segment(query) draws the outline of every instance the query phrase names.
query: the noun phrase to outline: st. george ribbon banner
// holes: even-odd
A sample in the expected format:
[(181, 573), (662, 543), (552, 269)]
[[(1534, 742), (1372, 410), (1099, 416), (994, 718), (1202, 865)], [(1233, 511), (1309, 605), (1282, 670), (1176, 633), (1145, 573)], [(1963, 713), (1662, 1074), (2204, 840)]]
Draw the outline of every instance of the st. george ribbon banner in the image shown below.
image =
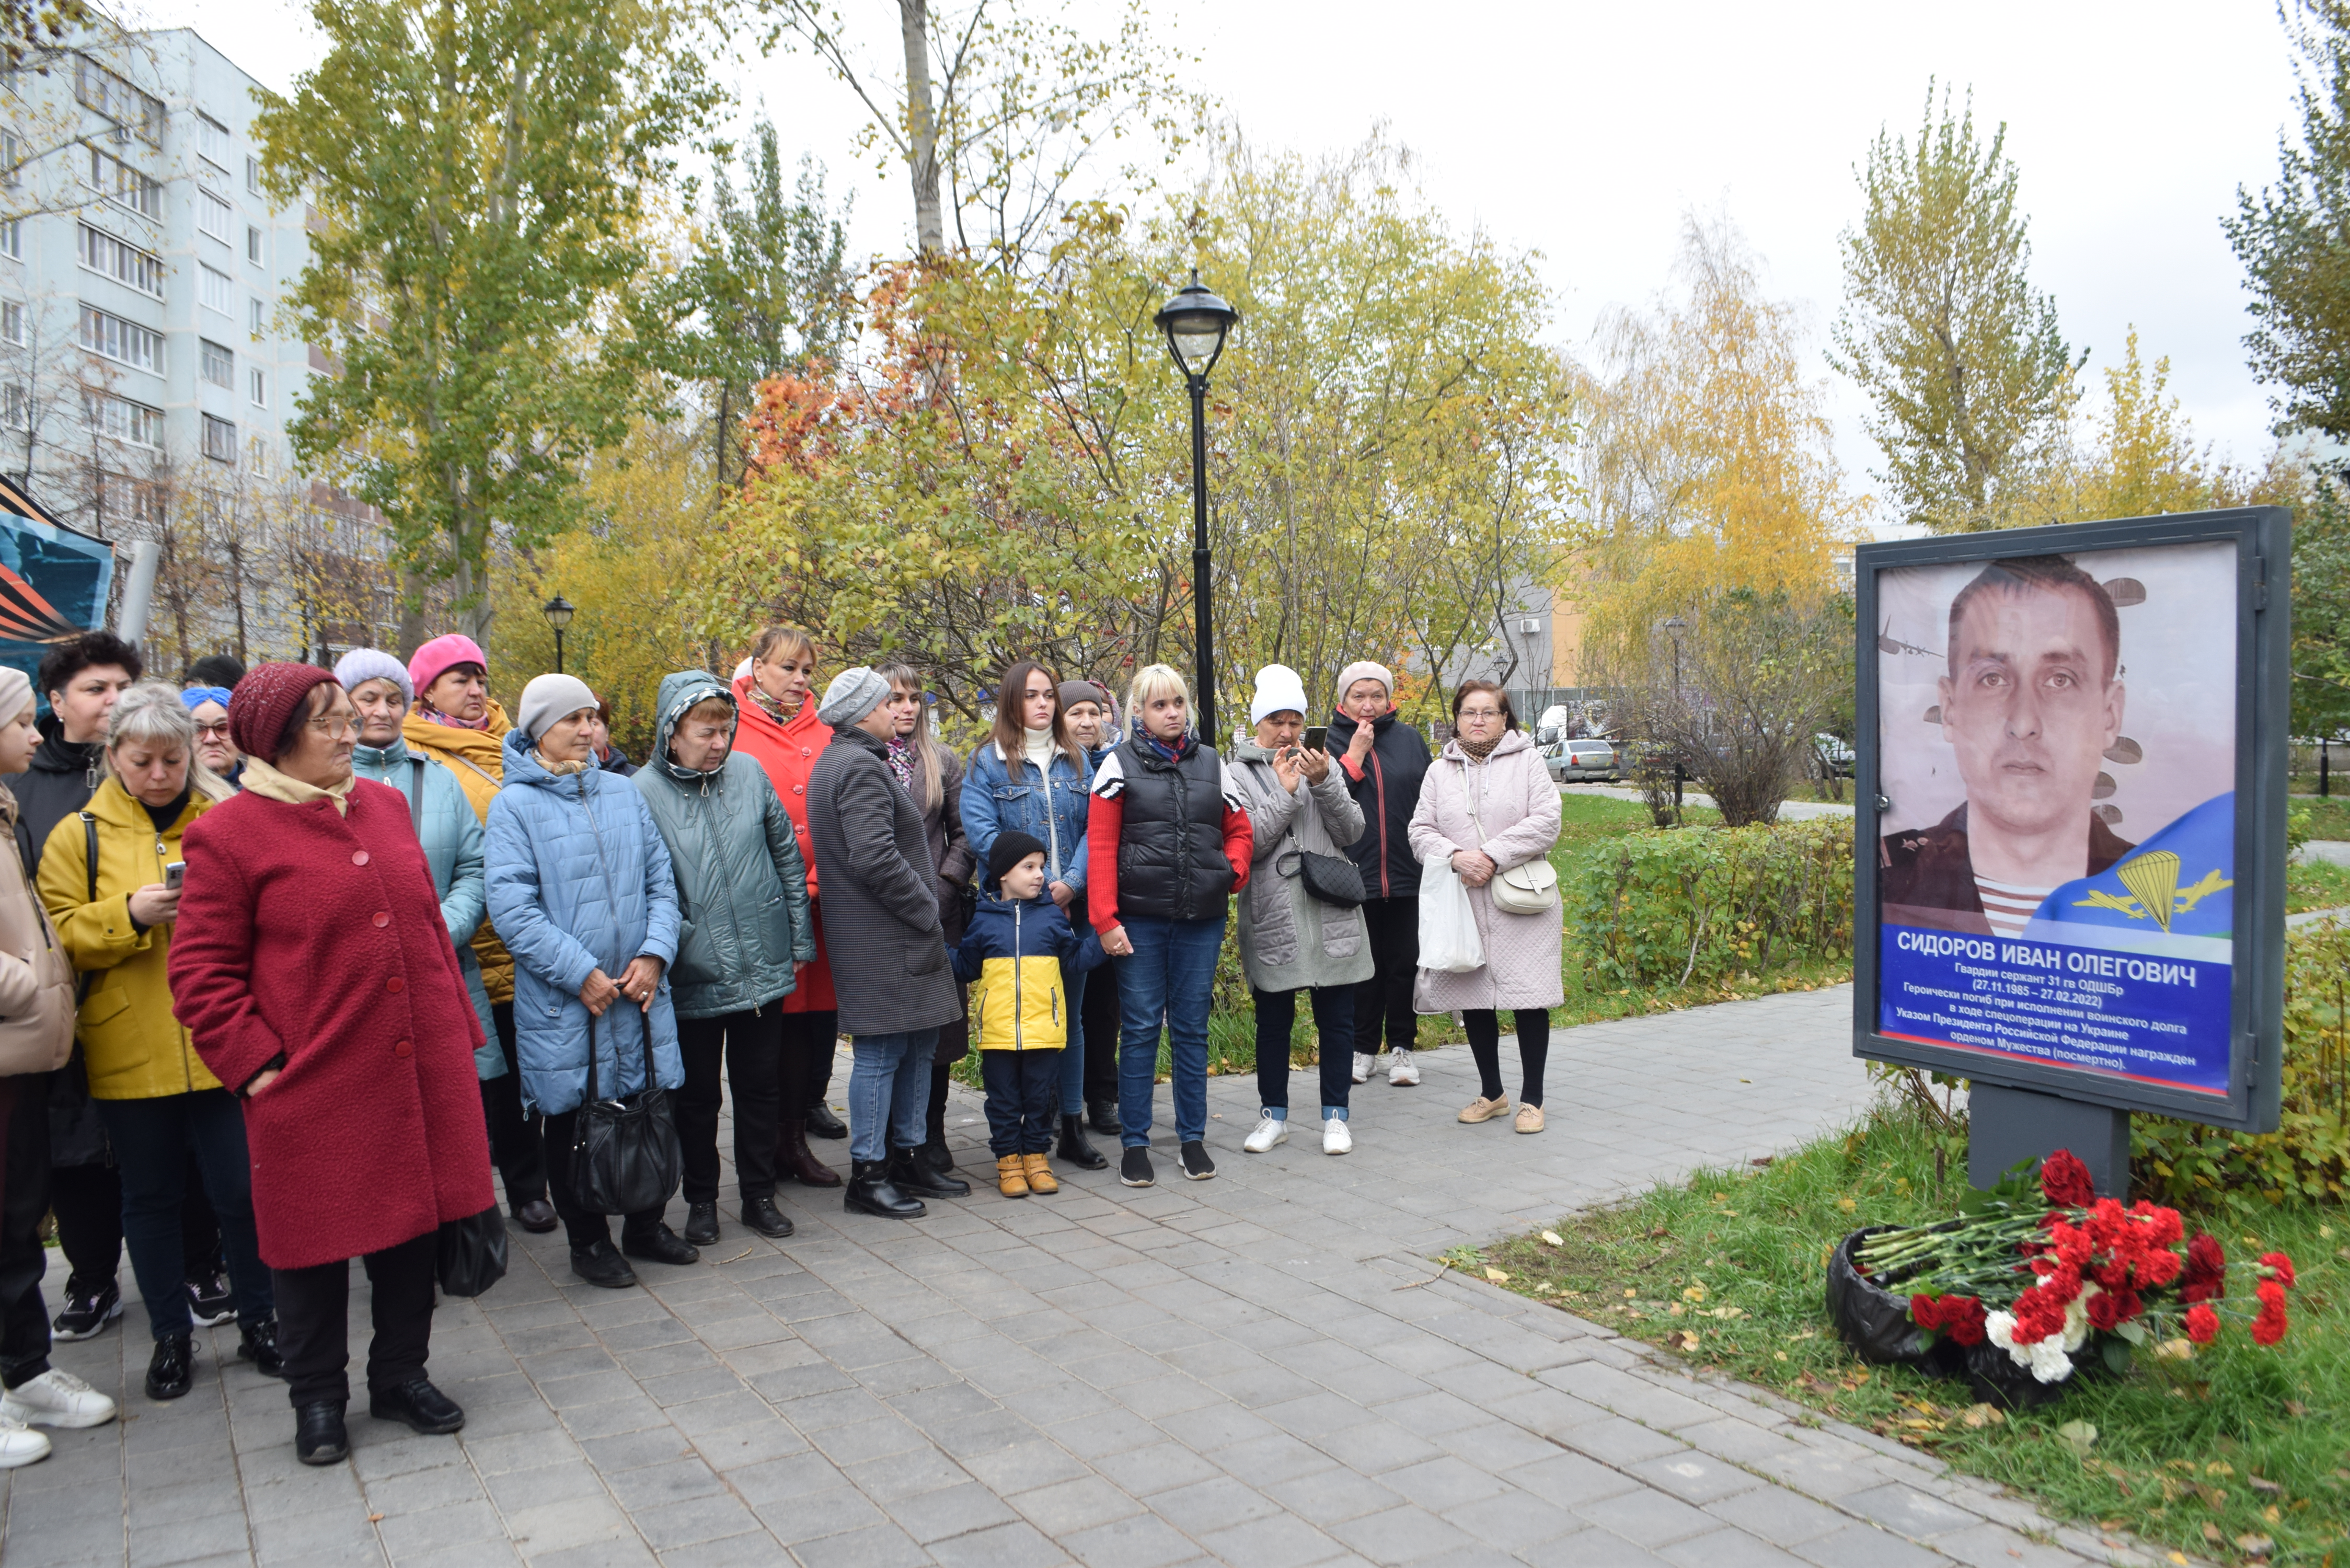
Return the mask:
[(1863, 617), (1858, 719), (1862, 778), (1856, 916), (1856, 1054), (2012, 1088), (2257, 1129), (2275, 1125), (2281, 1040), (2288, 516), (2278, 509), (2248, 509), (1862, 546), (1856, 565), (1856, 608)]
[[(57, 523), (12, 480), (0, 475), (0, 662), (19, 668), (31, 677), (52, 644), (104, 625), (114, 566), (113, 545)], [(36, 680), (36, 696), (46, 708), (46, 697)]]

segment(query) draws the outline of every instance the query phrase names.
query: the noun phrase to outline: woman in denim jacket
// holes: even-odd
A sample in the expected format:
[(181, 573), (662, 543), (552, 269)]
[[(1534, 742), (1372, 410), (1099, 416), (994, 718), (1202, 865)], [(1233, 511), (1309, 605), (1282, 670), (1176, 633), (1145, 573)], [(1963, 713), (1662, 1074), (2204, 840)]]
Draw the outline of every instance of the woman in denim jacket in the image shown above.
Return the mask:
[[(977, 749), (963, 777), (961, 812), (973, 860), (983, 865), (999, 835), (1017, 829), (1046, 845), (1047, 895), (1065, 911), (1083, 909), (1087, 850), (1086, 836), (1091, 770), (1086, 752), (1068, 729), (1055, 674), (1035, 661), (1022, 661), (1007, 670), (996, 698), (993, 737)], [(1108, 1162), (1090, 1146), (1084, 1129), (1084, 1053), (1066, 1052), (1057, 1090), (1062, 1135), (1055, 1156), (1087, 1169), (1103, 1168)], [(1065, 966), (1064, 992), (1072, 1011), (1081, 1008), (1086, 976)]]

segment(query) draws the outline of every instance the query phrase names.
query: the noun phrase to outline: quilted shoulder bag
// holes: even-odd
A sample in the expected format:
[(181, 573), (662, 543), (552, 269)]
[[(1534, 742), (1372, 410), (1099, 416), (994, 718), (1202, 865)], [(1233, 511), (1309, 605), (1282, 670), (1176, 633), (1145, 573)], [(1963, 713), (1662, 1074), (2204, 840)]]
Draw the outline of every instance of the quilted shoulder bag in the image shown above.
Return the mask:
[(1359, 907), (1368, 896), (1359, 867), (1350, 859), (1304, 850), (1296, 836), (1294, 815), (1291, 826), (1286, 831), (1290, 850), (1275, 857), (1274, 870), (1280, 876), (1298, 876), (1306, 893), (1318, 901), (1346, 909)]
[[(1489, 885), (1493, 905), (1502, 913), (1521, 916), (1554, 914), (1561, 908), (1555, 872), (1544, 855), (1517, 866), (1498, 870)], [(1475, 781), (1468, 776), (1464, 767), (1463, 795), (1482, 846), (1487, 839), (1476, 805)]]

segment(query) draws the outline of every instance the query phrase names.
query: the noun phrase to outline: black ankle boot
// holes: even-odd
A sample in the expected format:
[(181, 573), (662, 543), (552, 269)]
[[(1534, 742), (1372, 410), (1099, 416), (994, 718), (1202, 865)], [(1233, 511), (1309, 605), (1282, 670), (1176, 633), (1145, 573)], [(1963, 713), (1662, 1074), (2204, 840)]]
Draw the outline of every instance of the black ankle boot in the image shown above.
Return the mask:
[(891, 1150), (887, 1168), (889, 1179), (903, 1191), (923, 1198), (951, 1198), (966, 1196), (971, 1192), (970, 1184), (951, 1175), (930, 1168), (915, 1148), (899, 1148)]
[(708, 1202), (692, 1202), (689, 1204), (688, 1219), (682, 1234), (685, 1241), (695, 1246), (714, 1245), (720, 1238), (720, 1229), (715, 1200)]
[(820, 1099), (810, 1105), (804, 1119), (806, 1135), (828, 1139), (839, 1139), (848, 1137), (848, 1129), (830, 1108)]
[(1074, 1114), (1061, 1116), (1061, 1132), (1055, 1158), (1066, 1161), (1085, 1169), (1093, 1170), (1106, 1168), (1108, 1162), (1106, 1158), (1095, 1149), (1086, 1137), (1084, 1118)]
[(277, 1345), (278, 1324), (275, 1317), (257, 1324), (240, 1323), (240, 1342), (236, 1351), (238, 1357), (252, 1363), (263, 1374), (276, 1377), (286, 1376), (285, 1362)]
[(297, 1407), (296, 1443), (297, 1459), (305, 1465), (322, 1466), (338, 1463), (348, 1456), (348, 1448), (344, 1403), (321, 1401)]
[(917, 1158), (930, 1170), (941, 1175), (951, 1173), (956, 1167), (950, 1147), (942, 1133), (934, 1135), (916, 1151)]
[(844, 1189), (844, 1207), (847, 1210), (898, 1219), (920, 1218), (928, 1212), (925, 1204), (904, 1194), (890, 1179), (887, 1161), (854, 1161), (850, 1179)]
[(1115, 1098), (1091, 1101), (1088, 1106), (1088, 1118), (1092, 1130), (1107, 1137), (1118, 1137), (1121, 1131), (1118, 1104)]

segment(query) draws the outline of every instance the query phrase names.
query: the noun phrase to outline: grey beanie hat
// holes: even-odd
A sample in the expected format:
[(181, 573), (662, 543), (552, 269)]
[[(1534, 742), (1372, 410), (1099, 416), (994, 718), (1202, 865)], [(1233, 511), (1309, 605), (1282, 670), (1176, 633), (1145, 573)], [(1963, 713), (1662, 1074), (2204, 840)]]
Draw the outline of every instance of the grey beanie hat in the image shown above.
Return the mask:
[(369, 648), (359, 648), (347, 652), (333, 668), (336, 678), (348, 692), (370, 680), (379, 679), (391, 681), (402, 693), (404, 700), (412, 704), (415, 698), (413, 684), (406, 665), (388, 652)]
[(817, 718), (828, 727), (837, 729), (862, 720), (890, 697), (891, 686), (870, 667), (859, 666), (842, 670), (827, 686), (817, 708)]
[(586, 709), (596, 709), (599, 701), (586, 682), (567, 674), (549, 674), (538, 675), (526, 684), (519, 701), (519, 725), (534, 743), (541, 740), (554, 722)]

